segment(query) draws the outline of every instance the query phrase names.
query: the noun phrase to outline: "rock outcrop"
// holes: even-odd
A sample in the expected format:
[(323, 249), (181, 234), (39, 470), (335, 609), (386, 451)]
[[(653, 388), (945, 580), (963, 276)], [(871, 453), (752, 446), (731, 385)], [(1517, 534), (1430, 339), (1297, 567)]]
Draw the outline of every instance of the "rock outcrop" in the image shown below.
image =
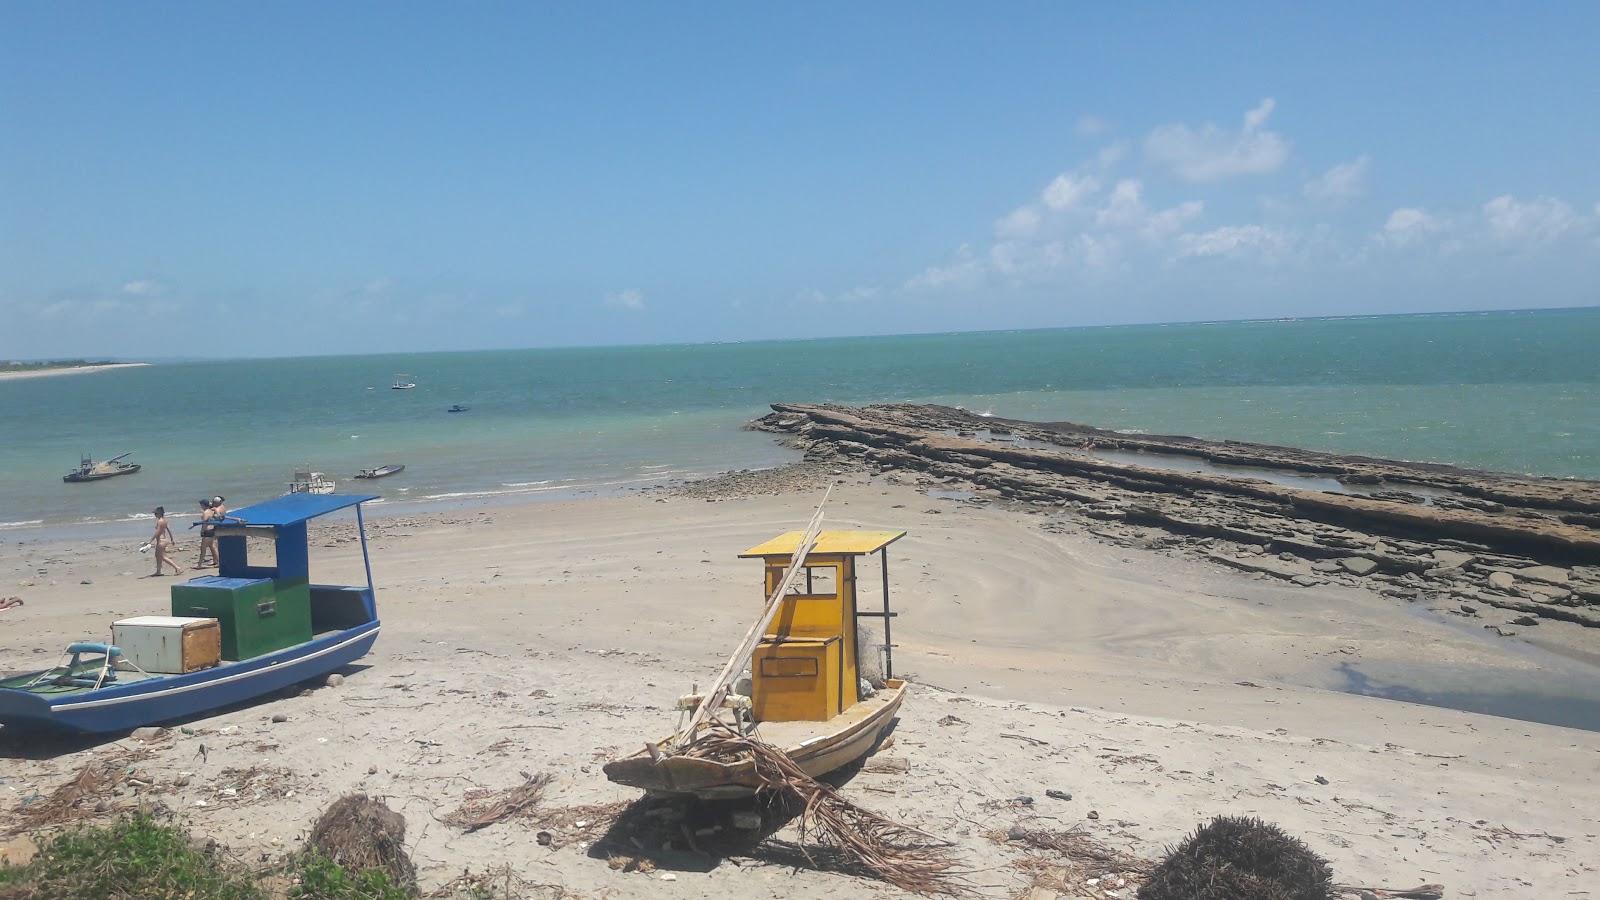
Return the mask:
[(850, 465), (908, 474), (927, 485), (970, 489), (974, 501), (1006, 500), (1058, 514), (1055, 522), (1086, 521), (1100, 537), (1133, 545), (1189, 551), (1224, 565), (1299, 584), (1362, 583), (1407, 600), (1447, 600), (1459, 616), (1461, 599), (1524, 614), (1600, 628), (1600, 483), (1526, 477), (1237, 442), (1173, 436), (1127, 435), (1070, 423), (1035, 423), (980, 416), (951, 407), (899, 404), (859, 408), (831, 405), (773, 404), (774, 411), (751, 426), (787, 435), (813, 465)]

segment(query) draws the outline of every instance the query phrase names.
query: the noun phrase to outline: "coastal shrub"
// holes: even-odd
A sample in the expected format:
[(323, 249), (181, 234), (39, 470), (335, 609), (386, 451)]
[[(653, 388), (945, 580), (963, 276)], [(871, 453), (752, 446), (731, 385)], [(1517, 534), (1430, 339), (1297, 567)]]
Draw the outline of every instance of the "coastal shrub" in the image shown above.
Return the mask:
[(183, 828), (157, 820), (154, 815), (141, 809), (108, 826), (71, 828), (46, 840), (28, 863), (0, 870), (0, 898), (7, 900), (103, 900), (107, 898), (190, 897), (223, 900), (265, 900), (265, 895), (252, 878), (210, 848), (196, 848)]
[(1195, 831), (1168, 854), (1138, 891), (1138, 900), (1229, 900), (1246, 897), (1262, 900), (1333, 900), (1332, 871), (1326, 860), (1280, 828), (1253, 817), (1218, 817)]
[(329, 857), (312, 849), (297, 859), (292, 869), (299, 882), (289, 890), (288, 896), (297, 900), (409, 900), (416, 892), (394, 884), (383, 870), (350, 868), (341, 865)]
[[(310, 861), (307, 866), (320, 865), (319, 858), (324, 858), (343, 874), (360, 870), (362, 879), (368, 879), (368, 873), (382, 873), (386, 884), (400, 891), (414, 892), (416, 883), (415, 868), (404, 847), (406, 825), (404, 817), (379, 800), (359, 792), (340, 797), (317, 820), (307, 841), (305, 859)], [(379, 896), (386, 900), (390, 895), (328, 894), (329, 897)], [(318, 872), (332, 876), (332, 871), (324, 867)], [(304, 894), (309, 897), (324, 895)]]

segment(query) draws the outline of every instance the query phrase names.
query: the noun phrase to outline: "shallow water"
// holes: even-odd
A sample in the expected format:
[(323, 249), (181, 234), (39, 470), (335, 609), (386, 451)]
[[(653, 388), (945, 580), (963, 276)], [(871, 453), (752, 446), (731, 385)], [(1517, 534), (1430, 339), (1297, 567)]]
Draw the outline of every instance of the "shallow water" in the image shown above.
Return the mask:
[(1600, 731), (1600, 672), (1573, 664), (1556, 669), (1511, 670), (1415, 663), (1403, 665), (1390, 664), (1340, 665), (1338, 690), (1349, 693), (1592, 731)]

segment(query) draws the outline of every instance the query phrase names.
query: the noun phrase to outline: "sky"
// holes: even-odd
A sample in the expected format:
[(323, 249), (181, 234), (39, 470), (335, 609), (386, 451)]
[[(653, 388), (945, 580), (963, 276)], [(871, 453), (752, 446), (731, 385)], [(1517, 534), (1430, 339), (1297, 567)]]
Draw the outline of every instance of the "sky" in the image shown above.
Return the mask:
[(87, 3), (0, 3), (0, 358), (239, 357), (716, 341), (1600, 304), (1600, 3), (1316, 3), (814, 2), (804, 4), (472, 2)]

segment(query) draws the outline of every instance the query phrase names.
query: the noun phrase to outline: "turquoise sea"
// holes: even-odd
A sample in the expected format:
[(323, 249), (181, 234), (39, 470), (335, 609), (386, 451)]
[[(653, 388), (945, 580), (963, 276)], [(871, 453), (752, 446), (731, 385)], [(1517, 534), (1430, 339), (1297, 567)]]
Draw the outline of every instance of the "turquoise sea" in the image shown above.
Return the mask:
[[(1560, 310), (1209, 323), (716, 344), (180, 362), (59, 377), (0, 379), (0, 540), (89, 530), (143, 535), (133, 524), (159, 503), (186, 516), (200, 497), (223, 493), (234, 509), (283, 492), (297, 465), (328, 473), (344, 492), (369, 488), (385, 498), (375, 512), (441, 503), (517, 501), (621, 492), (680, 478), (780, 464), (796, 457), (766, 434), (740, 430), (773, 402), (939, 402), (1018, 419), (1065, 420), (1117, 429), (1237, 439), (1559, 477), (1600, 478), (1600, 308)], [(61, 482), (83, 451), (100, 460), (126, 452), (145, 468), (136, 474), (87, 485)], [(403, 463), (406, 472), (374, 483), (349, 480), (361, 467)], [(398, 392), (389, 386), (402, 371), (417, 388)]]

